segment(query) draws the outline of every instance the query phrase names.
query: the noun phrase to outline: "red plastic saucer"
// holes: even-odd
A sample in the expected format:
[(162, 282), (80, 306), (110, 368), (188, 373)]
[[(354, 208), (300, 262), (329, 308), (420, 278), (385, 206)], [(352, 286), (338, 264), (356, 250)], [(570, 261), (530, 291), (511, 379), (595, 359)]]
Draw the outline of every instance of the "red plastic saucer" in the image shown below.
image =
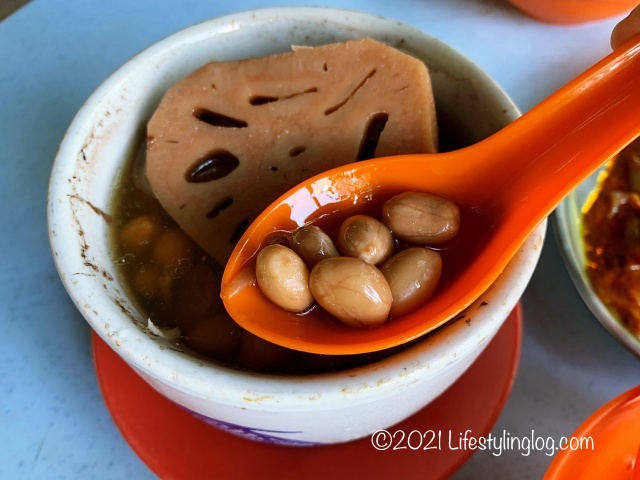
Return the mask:
[(522, 306), (518, 305), (484, 352), (459, 380), (428, 406), (388, 431), (394, 435), (391, 448), (383, 451), (375, 449), (370, 438), (337, 445), (314, 447), (287, 447), (255, 442), (229, 434), (203, 422), (159, 394), (143, 380), (105, 343), (94, 333), (92, 339), (95, 366), (100, 387), (106, 404), (117, 426), (131, 447), (153, 472), (163, 479), (287, 479), (321, 479), (364, 478), (370, 480), (396, 478), (436, 479), (447, 478), (472, 455), (473, 450), (460, 446), (463, 436), (478, 438), (488, 434), (505, 404), (514, 380), (520, 353), (522, 326)]

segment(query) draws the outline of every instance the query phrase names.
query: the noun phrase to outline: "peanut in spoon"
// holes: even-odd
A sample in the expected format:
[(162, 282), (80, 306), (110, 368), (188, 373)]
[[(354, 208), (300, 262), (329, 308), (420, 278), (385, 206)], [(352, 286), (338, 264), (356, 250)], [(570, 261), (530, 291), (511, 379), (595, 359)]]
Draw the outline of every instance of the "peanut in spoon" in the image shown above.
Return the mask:
[[(508, 126), (485, 140), (464, 149), (445, 153), (398, 156), (351, 164), (316, 176), (292, 189), (267, 208), (251, 225), (238, 243), (225, 269), (221, 294), (228, 312), (244, 328), (274, 343), (312, 353), (344, 354), (376, 351), (406, 343), (442, 325), (465, 309), (491, 285), (536, 226), (549, 215), (570, 191), (640, 134), (640, 36), (636, 36)], [(456, 260), (433, 297), (419, 309), (371, 330), (355, 330), (331, 322), (319, 308), (302, 316), (282, 310), (267, 300), (252, 280), (251, 263), (266, 239), (275, 232), (291, 230), (309, 223), (341, 218), (369, 209), (394, 195), (405, 191), (424, 191), (452, 200), (467, 214), (461, 223), (468, 226), (457, 235), (462, 239), (455, 256)]]

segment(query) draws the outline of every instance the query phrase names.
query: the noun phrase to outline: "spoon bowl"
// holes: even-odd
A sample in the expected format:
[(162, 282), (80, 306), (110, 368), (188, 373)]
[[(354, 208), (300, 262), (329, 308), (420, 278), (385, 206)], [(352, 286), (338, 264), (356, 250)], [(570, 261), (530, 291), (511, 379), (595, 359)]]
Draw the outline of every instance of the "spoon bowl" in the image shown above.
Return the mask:
[[(454, 318), (489, 288), (537, 225), (546, 218), (570, 191), (640, 134), (640, 36), (637, 36), (575, 79), (508, 126), (485, 140), (466, 148), (446, 153), (398, 156), (351, 164), (316, 176), (292, 189), (268, 207), (245, 232), (229, 260), (223, 277), (221, 296), (230, 315), (243, 327), (266, 340), (295, 349), (315, 353), (338, 354), (371, 352), (399, 345), (420, 337)], [(460, 231), (454, 241), (443, 249), (443, 277), (435, 295), (419, 309), (370, 330), (357, 330), (338, 324), (318, 307), (303, 315), (286, 312), (268, 301), (255, 282), (252, 262), (269, 237), (278, 231), (290, 231), (307, 224), (336, 225), (350, 214), (370, 212), (392, 196), (405, 191), (420, 191), (442, 196), (457, 203), (463, 211)]]

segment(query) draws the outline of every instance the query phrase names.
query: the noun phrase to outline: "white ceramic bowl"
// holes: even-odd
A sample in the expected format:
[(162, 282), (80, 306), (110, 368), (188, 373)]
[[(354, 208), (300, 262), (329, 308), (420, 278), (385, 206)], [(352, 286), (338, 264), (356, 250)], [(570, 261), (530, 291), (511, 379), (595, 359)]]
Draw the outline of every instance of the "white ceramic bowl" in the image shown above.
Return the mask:
[(436, 398), (466, 370), (489, 343), (520, 298), (532, 274), (541, 251), (546, 223), (537, 229), (491, 289), (469, 308), (464, 321), (456, 321), (400, 353), (367, 366), (337, 373), (302, 376), (278, 376), (252, 373), (193, 358), (147, 331), (144, 315), (128, 297), (117, 273), (109, 250), (108, 229), (104, 212), (108, 211), (113, 181), (167, 87), (208, 61), (237, 59), (289, 50), (291, 44), (321, 44), (369, 35), (423, 59), (430, 68), (438, 109), (447, 122), (477, 141), (504, 126), (519, 115), (516, 107), (499, 87), (475, 65), (438, 40), (395, 21), (361, 13), (325, 8), (292, 7), (253, 11), (210, 20), (178, 32), (148, 48), (121, 67), (100, 86), (79, 111), (62, 142), (51, 175), (48, 208), (50, 240), (55, 261), (64, 285), (80, 311), (96, 332), (149, 383), (162, 394), (210, 422), (246, 436), (279, 443), (303, 445), (343, 442), (359, 438), (403, 420)]

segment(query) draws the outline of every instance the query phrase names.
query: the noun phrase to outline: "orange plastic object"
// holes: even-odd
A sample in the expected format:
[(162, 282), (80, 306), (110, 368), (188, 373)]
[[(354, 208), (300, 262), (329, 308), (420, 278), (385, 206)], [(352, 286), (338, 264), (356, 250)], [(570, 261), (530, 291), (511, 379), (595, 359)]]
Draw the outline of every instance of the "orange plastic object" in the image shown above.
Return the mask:
[(615, 398), (600, 408), (590, 417), (570, 436), (567, 444), (569, 448), (559, 450), (542, 480), (603, 480), (636, 480), (640, 479), (640, 405), (640, 386), (632, 389)]
[(582, 23), (604, 19), (629, 12), (638, 4), (637, 0), (508, 0), (511, 4), (527, 15), (533, 18), (547, 23), (558, 24), (575, 24)]
[[(303, 351), (336, 354), (355, 353), (379, 350), (407, 342), (442, 325), (472, 303), (491, 285), (536, 226), (556, 207), (571, 190), (640, 134), (640, 34), (502, 130), (482, 142), (457, 151), (438, 154), (401, 156), (356, 163), (321, 174), (294, 188), (268, 207), (247, 230), (234, 251), (223, 276), (221, 294), (228, 312), (244, 328), (269, 341)], [(270, 234), (316, 221), (323, 225), (338, 225), (341, 219), (353, 212), (366, 212), (389, 197), (404, 191), (425, 191), (447, 198), (457, 203), (468, 216), (462, 219), (458, 245), (451, 246), (454, 267), (447, 266), (435, 295), (422, 308), (369, 330), (350, 329), (330, 320), (318, 307), (306, 315), (295, 315), (280, 309), (266, 299), (254, 281), (252, 261)]]

